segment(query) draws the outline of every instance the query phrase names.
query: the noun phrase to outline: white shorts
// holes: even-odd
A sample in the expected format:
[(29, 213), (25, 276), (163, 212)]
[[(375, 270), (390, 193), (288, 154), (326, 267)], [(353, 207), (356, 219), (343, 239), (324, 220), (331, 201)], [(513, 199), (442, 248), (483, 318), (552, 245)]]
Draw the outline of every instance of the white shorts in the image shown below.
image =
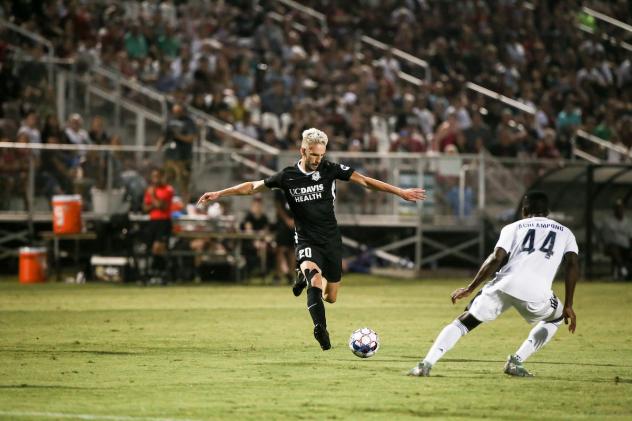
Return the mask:
[(518, 299), (498, 289), (493, 285), (487, 284), (471, 302), (467, 309), (471, 315), (481, 322), (488, 322), (494, 320), (502, 313), (510, 307), (514, 307), (528, 323), (534, 323), (540, 321), (556, 321), (562, 317), (563, 309), (563, 303), (552, 293), (550, 298), (540, 302), (529, 302)]

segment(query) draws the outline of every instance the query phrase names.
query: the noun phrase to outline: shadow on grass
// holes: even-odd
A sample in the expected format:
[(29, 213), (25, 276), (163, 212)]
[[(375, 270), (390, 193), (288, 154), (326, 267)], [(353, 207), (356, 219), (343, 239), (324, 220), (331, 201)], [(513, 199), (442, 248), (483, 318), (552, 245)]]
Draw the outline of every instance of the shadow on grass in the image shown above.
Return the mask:
[(93, 386), (87, 387), (70, 386), (62, 385), (44, 385), (22, 384), (0, 384), (0, 389), (21, 389), (25, 388), (40, 389), (58, 389), (81, 390), (88, 390), (99, 389)]
[[(604, 367), (627, 368), (632, 368), (632, 365), (619, 364), (599, 363), (584, 363), (575, 361), (571, 362), (551, 361), (533, 361), (529, 360), (526, 364), (531, 365), (571, 365), (575, 366), (596, 367)], [(472, 359), (454, 359), (446, 358), (441, 360), (444, 362), (456, 362), (467, 363), (471, 362), (486, 363), (498, 363), (503, 364), (507, 360), (494, 360)]]
[(65, 353), (93, 354), (96, 355), (122, 355), (126, 356), (137, 355), (142, 355), (145, 353), (138, 352), (116, 351), (92, 350), (62, 350), (58, 349), (52, 350), (41, 350), (29, 349), (7, 348), (0, 348), (0, 352), (32, 353), (44, 353), (48, 354)]

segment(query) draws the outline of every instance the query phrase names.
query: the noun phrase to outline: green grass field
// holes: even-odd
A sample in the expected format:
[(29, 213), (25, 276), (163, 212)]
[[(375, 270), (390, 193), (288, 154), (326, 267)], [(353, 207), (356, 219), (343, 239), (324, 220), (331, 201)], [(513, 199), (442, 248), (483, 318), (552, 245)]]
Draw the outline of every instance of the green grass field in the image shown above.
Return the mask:
[[(287, 287), (221, 285), (157, 287), (49, 284), (26, 286), (0, 281), (0, 419), (93, 419), (97, 420), (212, 419), (376, 419), (409, 419), (424, 416), (452, 419), (502, 418), (507, 419), (596, 419), (632, 417), (632, 284), (579, 283), (575, 308), (578, 315), (578, 331), (574, 336), (561, 328), (554, 340), (526, 364), (537, 376), (530, 379), (511, 378), (501, 373), (505, 358), (519, 346), (531, 328), (513, 310), (464, 338), (433, 370), (431, 378), (411, 378), (403, 375), (426, 351), (441, 328), (461, 312), (463, 305), (451, 306), (448, 296), (461, 282), (432, 280), (400, 281), (366, 277), (346, 277), (338, 303), (326, 306), (334, 349), (323, 353), (313, 338), (304, 295), (296, 300)], [(353, 329), (365, 326), (375, 329), (381, 335), (381, 349), (375, 357), (365, 360), (357, 358), (347, 348), (347, 339)], [(563, 284), (556, 284), (556, 291), (563, 293)]]

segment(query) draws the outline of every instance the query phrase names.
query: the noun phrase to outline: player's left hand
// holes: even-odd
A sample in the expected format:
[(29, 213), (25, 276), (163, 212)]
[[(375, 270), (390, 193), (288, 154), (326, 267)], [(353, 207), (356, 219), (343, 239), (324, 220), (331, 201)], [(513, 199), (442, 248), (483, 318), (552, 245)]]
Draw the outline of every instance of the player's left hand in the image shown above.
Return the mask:
[(420, 188), (410, 188), (408, 189), (403, 189), (401, 192), (400, 197), (407, 201), (413, 201), (424, 200), (426, 197), (426, 193), (424, 189)]
[[(565, 306), (563, 310), (563, 316), (565, 324), (566, 324), (569, 324), (568, 328), (570, 333), (574, 333), (576, 328), (576, 315), (572, 307), (566, 306)], [(569, 321), (570, 319), (570, 325)]]
[(451, 297), (452, 303), (455, 304), (459, 299), (464, 298), (470, 295), (471, 291), (467, 288), (458, 288), (458, 289), (452, 292)]

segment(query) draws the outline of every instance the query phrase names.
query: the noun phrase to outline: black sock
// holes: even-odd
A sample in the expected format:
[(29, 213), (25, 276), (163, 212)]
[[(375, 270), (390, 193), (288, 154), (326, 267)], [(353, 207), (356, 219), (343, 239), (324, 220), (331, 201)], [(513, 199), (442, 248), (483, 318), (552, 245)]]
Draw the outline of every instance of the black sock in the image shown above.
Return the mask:
[(313, 321), (314, 325), (320, 324), (326, 327), (326, 322), (325, 309), (324, 304), (322, 298), (322, 290), (319, 288), (310, 286), (307, 291), (307, 300), (308, 310)]

